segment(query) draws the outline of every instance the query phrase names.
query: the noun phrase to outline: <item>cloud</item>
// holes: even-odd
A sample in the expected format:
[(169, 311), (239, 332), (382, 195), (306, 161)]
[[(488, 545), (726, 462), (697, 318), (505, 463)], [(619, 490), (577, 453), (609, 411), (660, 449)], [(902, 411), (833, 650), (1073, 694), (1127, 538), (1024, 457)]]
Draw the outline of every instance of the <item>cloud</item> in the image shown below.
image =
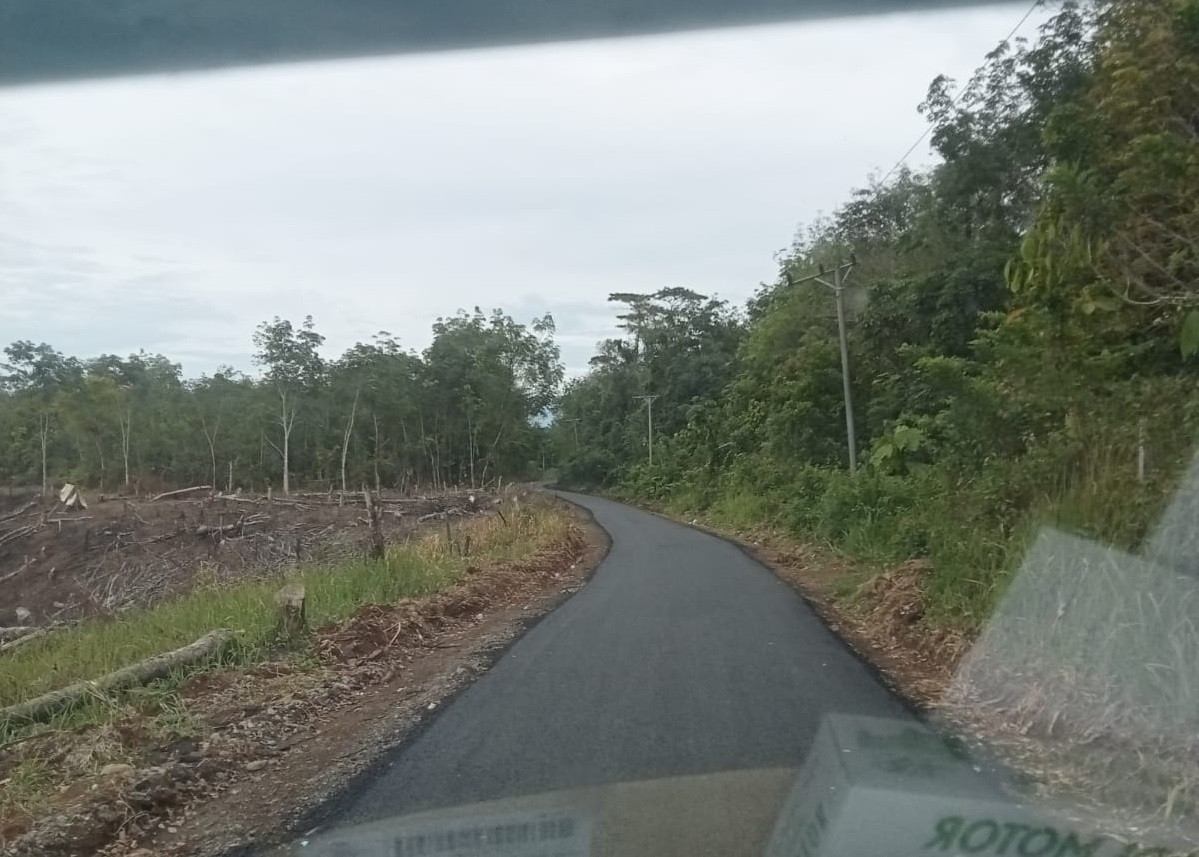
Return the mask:
[(775, 273), (774, 252), (789, 243), (797, 223), (836, 206), (872, 169), (887, 168), (924, 128), (914, 108), (935, 73), (966, 76), (1023, 11), (1001, 7), (647, 38), (313, 64), (0, 91), (0, 283), (7, 297), (0, 315), (0, 340), (34, 338), (83, 355), (100, 351), (161, 350), (194, 375), (225, 361), (250, 369), (251, 331), (264, 318), (314, 316), (333, 354), (384, 327), (410, 347), (424, 347), (432, 320), (462, 307), (501, 307), (521, 320), (553, 311), (568, 366), (581, 371), (595, 341), (613, 330), (606, 294), (682, 285), (740, 301)]

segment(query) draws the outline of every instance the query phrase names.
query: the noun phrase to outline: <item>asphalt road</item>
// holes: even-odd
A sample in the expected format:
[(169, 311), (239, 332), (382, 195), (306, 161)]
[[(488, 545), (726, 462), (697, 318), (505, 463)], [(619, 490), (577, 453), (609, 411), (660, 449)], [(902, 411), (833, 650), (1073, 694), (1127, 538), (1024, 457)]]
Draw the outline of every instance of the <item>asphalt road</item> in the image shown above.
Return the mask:
[(829, 631), (787, 585), (735, 547), (715, 537), (611, 501), (563, 493), (563, 497), (588, 508), (612, 539), (612, 549), (587, 585), (528, 632), (477, 682), (454, 699), (433, 723), (350, 802), (335, 825), (357, 824), (429, 809), (583, 786), (757, 768), (795, 767), (801, 763), (824, 713), (839, 712), (907, 719), (909, 713)]

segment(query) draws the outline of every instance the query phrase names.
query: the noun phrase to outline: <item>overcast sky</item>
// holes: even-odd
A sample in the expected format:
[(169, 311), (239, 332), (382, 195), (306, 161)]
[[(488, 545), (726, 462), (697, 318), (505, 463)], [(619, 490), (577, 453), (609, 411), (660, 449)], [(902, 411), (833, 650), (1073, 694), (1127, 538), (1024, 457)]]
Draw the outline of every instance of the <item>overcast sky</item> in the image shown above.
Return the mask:
[[(963, 80), (1023, 14), (1021, 5), (620, 40), (300, 65), (0, 91), (0, 340), (43, 340), (70, 354), (162, 352), (194, 376), (226, 363), (250, 371), (251, 331), (264, 318), (314, 316), (330, 356), (384, 328), (418, 351), (428, 344), (432, 320), (464, 307), (501, 307), (522, 322), (551, 311), (569, 372), (582, 372), (595, 342), (613, 332), (607, 293), (683, 286), (741, 301), (775, 273), (775, 253), (789, 244), (797, 225), (835, 207), (873, 172), (885, 172), (925, 128), (916, 108), (933, 76), (943, 72)], [(931, 160), (923, 146), (911, 160), (916, 166)]]

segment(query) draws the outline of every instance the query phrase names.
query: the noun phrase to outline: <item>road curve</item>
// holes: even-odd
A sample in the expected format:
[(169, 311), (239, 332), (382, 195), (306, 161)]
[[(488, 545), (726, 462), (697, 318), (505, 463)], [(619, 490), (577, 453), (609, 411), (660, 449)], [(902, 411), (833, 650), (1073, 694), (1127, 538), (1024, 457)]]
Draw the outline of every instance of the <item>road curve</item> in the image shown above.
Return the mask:
[(823, 715), (834, 711), (905, 719), (909, 714), (782, 581), (731, 544), (704, 533), (612, 501), (563, 492), (562, 497), (589, 509), (612, 538), (612, 548), (589, 583), (513, 645), (491, 669), (459, 696), (348, 803), (334, 825), (356, 824), (428, 809), (590, 785), (735, 770), (800, 765)]

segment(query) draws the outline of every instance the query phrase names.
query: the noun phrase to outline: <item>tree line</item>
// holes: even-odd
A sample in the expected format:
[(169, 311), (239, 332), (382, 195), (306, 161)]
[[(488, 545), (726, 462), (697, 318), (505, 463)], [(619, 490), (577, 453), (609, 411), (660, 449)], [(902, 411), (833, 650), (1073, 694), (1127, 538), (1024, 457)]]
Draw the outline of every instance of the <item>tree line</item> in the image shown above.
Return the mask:
[[(835, 212), (801, 228), (776, 277), (741, 308), (676, 287), (645, 295), (612, 294), (624, 334), (601, 344), (587, 375), (566, 386), (553, 432), (565, 482), (594, 485), (746, 524), (771, 523), (880, 563), (918, 555), (933, 559), (928, 589), (947, 616), (970, 624), (986, 614), (1036, 526), (1050, 522), (1123, 546), (1134, 546), (1156, 518), (1195, 443), (1199, 420), (1196, 357), (1199, 348), (1199, 2), (1195, 0), (1067, 0), (1032, 39), (1000, 43), (968, 81), (935, 78), (920, 105), (940, 162), (925, 171), (902, 168), (855, 191)], [(834, 298), (808, 276), (852, 262), (846, 285), (850, 374), (861, 466), (850, 474)], [(653, 396), (653, 466), (649, 460), (646, 394)]]
[(421, 354), (406, 349), (388, 332), (356, 344), (335, 359), (322, 358), (323, 339), (310, 316), (298, 325), (278, 317), (260, 324), (253, 334), (255, 376), (227, 367), (195, 379), (183, 379), (180, 365), (159, 354), (104, 355), (86, 360), (64, 354), (45, 343), (18, 341), (5, 348), (0, 381), (0, 478), (11, 485), (38, 485), (44, 491), (65, 480), (110, 492), (195, 484), (289, 491), (295, 486), (353, 489), (365, 486), (410, 490), (483, 485), (539, 472), (546, 438), (542, 417), (558, 395), (563, 373), (551, 315), (522, 324), (497, 309), (487, 314), (477, 309), (435, 321), (431, 344)]

